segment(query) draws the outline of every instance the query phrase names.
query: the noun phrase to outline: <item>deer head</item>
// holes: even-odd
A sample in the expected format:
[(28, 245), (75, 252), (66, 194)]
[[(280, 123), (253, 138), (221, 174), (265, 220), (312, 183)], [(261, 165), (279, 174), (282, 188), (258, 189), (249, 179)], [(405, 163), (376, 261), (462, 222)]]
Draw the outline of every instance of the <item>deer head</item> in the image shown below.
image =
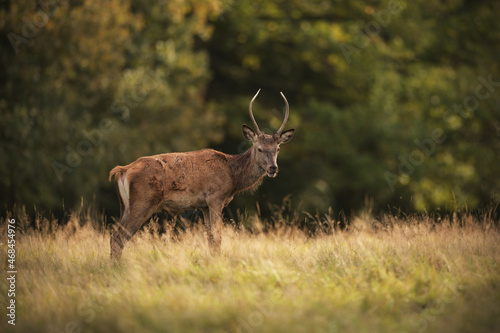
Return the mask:
[(285, 101), (286, 109), (284, 119), (278, 131), (271, 135), (261, 132), (257, 123), (253, 115), (252, 106), (253, 103), (260, 91), (260, 89), (251, 100), (249, 106), (249, 111), (255, 130), (255, 131), (244, 123), (242, 130), (245, 138), (253, 143), (252, 148), (256, 164), (272, 178), (276, 177), (278, 172), (277, 159), (281, 144), (289, 142), (292, 138), (295, 130), (291, 129), (283, 132), (289, 115), (289, 105), (283, 93), (279, 92)]

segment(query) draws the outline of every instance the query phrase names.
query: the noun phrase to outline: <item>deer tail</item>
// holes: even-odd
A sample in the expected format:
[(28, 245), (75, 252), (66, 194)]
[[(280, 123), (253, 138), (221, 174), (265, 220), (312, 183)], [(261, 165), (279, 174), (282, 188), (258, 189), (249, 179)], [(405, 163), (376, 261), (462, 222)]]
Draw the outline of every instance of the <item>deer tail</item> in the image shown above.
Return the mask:
[(125, 168), (121, 166), (117, 166), (111, 170), (109, 176), (109, 181), (111, 181), (111, 179), (113, 176), (113, 175), (117, 174), (117, 178), (119, 177), (121, 173), (125, 171)]

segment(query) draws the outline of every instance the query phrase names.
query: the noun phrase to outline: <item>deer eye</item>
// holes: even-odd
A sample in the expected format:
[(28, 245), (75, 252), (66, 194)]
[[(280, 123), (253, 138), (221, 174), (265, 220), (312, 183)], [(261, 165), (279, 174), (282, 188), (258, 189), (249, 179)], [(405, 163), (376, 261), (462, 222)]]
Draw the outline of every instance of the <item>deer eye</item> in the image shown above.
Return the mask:
[(260, 148), (258, 148), (258, 152), (262, 152), (264, 151)]
[(277, 152), (281, 151), (280, 150), (280, 147), (277, 147)]

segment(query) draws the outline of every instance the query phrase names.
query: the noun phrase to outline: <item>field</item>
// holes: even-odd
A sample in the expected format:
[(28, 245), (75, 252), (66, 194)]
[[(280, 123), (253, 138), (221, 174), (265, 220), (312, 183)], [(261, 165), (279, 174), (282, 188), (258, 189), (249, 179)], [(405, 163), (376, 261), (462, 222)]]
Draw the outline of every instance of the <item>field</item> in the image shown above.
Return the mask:
[[(156, 221), (135, 236), (125, 249), (122, 262), (112, 264), (109, 259), (109, 231), (98, 226), (103, 223), (76, 213), (66, 226), (57, 226), (54, 221), (41, 218), (34, 221), (17, 221), (16, 248), (16, 326), (9, 325), (5, 314), (9, 287), (4, 277), (0, 286), (3, 313), (0, 328), (4, 332), (297, 332), (500, 332), (500, 226), (487, 216), (444, 219), (437, 224), (427, 216), (403, 217), (386, 216), (378, 220), (365, 216), (352, 219), (348, 230), (333, 229), (328, 233), (319, 233), (311, 237), (295, 227), (282, 226), (260, 233), (258, 217), (246, 217), (254, 226), (252, 230), (227, 225), (224, 230), (222, 255), (210, 256), (203, 230), (195, 226), (177, 234), (167, 227), (167, 232), (158, 234)], [(3, 220), (0, 229), (2, 233), (0, 256), (7, 259), (7, 221)], [(6, 259), (2, 259), (2, 271), (7, 272)]]

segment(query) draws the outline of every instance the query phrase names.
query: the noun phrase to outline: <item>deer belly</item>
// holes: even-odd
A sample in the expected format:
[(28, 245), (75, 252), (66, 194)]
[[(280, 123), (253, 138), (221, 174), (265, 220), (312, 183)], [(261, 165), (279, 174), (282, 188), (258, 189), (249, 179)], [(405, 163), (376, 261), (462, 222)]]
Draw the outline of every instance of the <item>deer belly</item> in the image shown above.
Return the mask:
[(160, 206), (161, 210), (173, 215), (181, 213), (185, 211), (206, 207), (207, 206), (204, 195), (192, 195), (177, 193), (168, 196), (165, 200)]

